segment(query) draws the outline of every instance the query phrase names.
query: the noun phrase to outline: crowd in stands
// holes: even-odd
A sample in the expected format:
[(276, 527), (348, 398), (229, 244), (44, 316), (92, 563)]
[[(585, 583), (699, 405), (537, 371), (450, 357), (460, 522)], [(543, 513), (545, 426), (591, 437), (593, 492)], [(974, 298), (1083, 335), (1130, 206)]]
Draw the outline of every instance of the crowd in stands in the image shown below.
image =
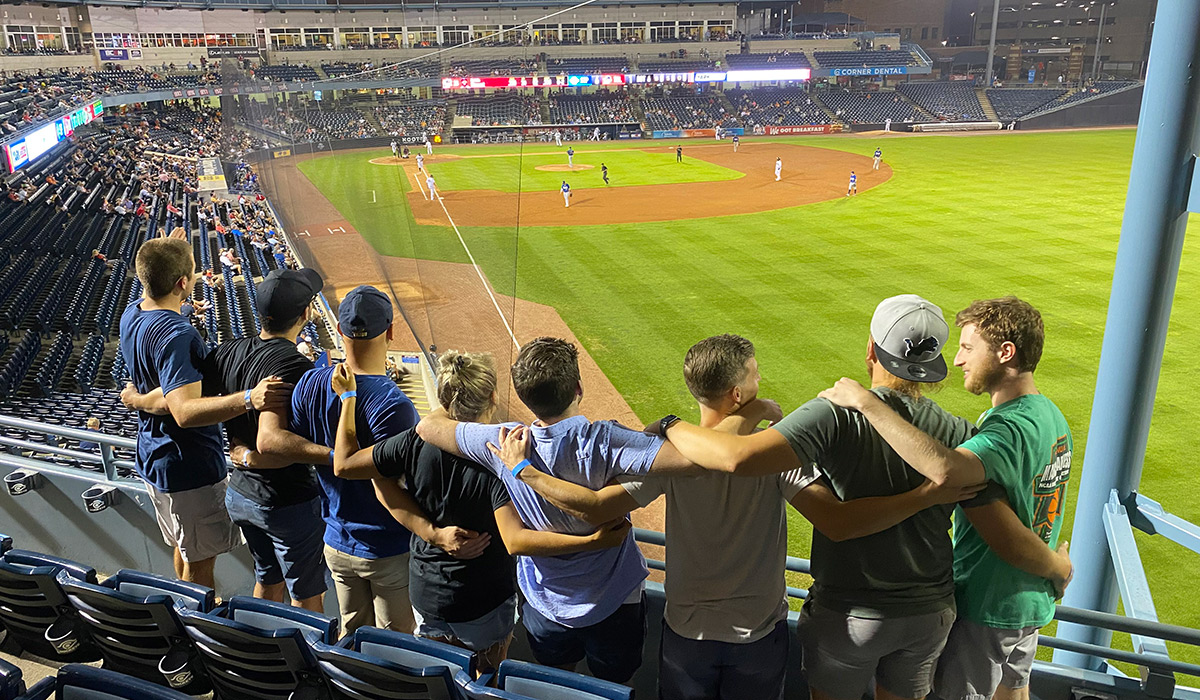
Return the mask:
[(647, 123), (652, 130), (698, 129), (739, 126), (736, 117), (728, 113), (719, 98), (714, 95), (686, 95), (688, 96), (648, 97), (643, 99), (643, 107)]
[(821, 107), (801, 88), (762, 88), (757, 90), (731, 91), (726, 93), (735, 109), (739, 120), (745, 128), (750, 129), (760, 126), (793, 126), (829, 123), (829, 117)]
[(986, 116), (976, 94), (974, 85), (966, 81), (902, 83), (896, 89), (910, 100), (930, 113), (936, 118), (949, 121), (986, 121)]
[(917, 108), (898, 93), (892, 92), (857, 92), (833, 89), (819, 93), (815, 96), (840, 120), (847, 123), (876, 123), (880, 124), (890, 121), (900, 123), (911, 123), (925, 119)]
[(624, 57), (588, 57), (584, 58), (560, 58), (548, 59), (546, 63), (546, 72), (550, 74), (589, 74), (626, 73), (630, 72), (630, 65), (628, 59)]
[(537, 98), (514, 94), (502, 93), (488, 96), (464, 96), (457, 98), (456, 115), (471, 117), (475, 125), (502, 126), (540, 125), (542, 121), (540, 102)]
[(623, 122), (627, 123), (636, 121), (629, 96), (624, 90), (614, 91), (606, 89), (593, 94), (579, 96), (563, 94), (548, 97), (551, 123), (558, 124), (578, 124)]
[(535, 75), (541, 72), (538, 59), (513, 58), (504, 59), (453, 60), (446, 71), (448, 75), (457, 77), (476, 76), (508, 76)]
[(374, 108), (374, 113), (385, 134), (392, 136), (401, 136), (424, 133), (433, 134), (442, 133), (446, 123), (447, 103), (445, 99), (434, 99), (390, 103)]

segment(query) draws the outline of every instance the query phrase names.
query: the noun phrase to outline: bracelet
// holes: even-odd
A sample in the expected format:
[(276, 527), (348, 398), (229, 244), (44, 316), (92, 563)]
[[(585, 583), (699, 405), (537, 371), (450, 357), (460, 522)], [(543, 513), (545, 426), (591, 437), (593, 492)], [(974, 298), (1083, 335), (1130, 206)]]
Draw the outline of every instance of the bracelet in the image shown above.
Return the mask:
[(250, 456), (251, 450), (245, 449), (243, 453), (242, 464), (243, 467), (248, 468), (250, 467)]
[(525, 468), (531, 466), (530, 460), (526, 458), (519, 462), (512, 470), (513, 477), (517, 477), (520, 472)]
[(328, 455), (328, 460), (327, 464), (331, 467), (334, 463), (334, 450), (330, 449)]
[(339, 395), (340, 400), (344, 402), (347, 398), (356, 397), (357, 395), (356, 390), (349, 390)]
[(252, 396), (252, 389), (247, 389), (244, 393), (244, 405), (246, 410), (248, 411), (253, 409)]

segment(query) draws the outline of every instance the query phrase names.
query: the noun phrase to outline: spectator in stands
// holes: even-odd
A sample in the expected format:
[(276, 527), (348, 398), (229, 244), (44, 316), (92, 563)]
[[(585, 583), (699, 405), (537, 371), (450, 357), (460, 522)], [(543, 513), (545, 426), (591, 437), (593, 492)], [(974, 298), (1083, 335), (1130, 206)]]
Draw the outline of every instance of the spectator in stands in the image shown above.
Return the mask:
[[(334, 465), (340, 471), (361, 471), (374, 480), (376, 491), (383, 504), (392, 504), (409, 492), (425, 513), (432, 513), (441, 533), (414, 533), (411, 567), (412, 599), (418, 634), (479, 652), (480, 672), (492, 672), (505, 657), (517, 616), (517, 588), (513, 555), (556, 556), (620, 545), (625, 539), (629, 525), (623, 520), (592, 535), (567, 535), (526, 528), (503, 483), (477, 465), (428, 445), (411, 430), (359, 451), (353, 421), (346, 412), (340, 422)], [(496, 375), (489, 356), (463, 355), (452, 351), (442, 354), (438, 362), (438, 401), (454, 419), (488, 421), (496, 406)], [(344, 372), (345, 385), (337, 386), (344, 373), (334, 372), (335, 391), (354, 390), (354, 375)], [(462, 546), (456, 557), (433, 543), (449, 537)], [(482, 553), (478, 558), (462, 559), (477, 550)]]
[(299, 353), (314, 362), (316, 357), (312, 338), (305, 334), (300, 334), (296, 339), (296, 348)]
[[(306, 463), (327, 461), (328, 449), (308, 442), (300, 454), (268, 457), (256, 451), (260, 415), (254, 412), (224, 422), (233, 462), (240, 467), (231, 474), (226, 504), (232, 520), (242, 529), (255, 565), (255, 597), (283, 602), (285, 587), (293, 605), (322, 613), (326, 570), (323, 557), (320, 488)], [(256, 309), (263, 328), (258, 336), (231, 340), (221, 344), (207, 359), (205, 370), (205, 393), (215, 395), (241, 394), (266, 377), (279, 377), (293, 385), (315, 366), (298, 352), (292, 340), (307, 321), (309, 305), (323, 287), (321, 276), (311, 269), (294, 271), (273, 270), (257, 287)], [(286, 424), (286, 409), (272, 408), (278, 426)]]
[[(809, 686), (815, 700), (858, 697), (875, 682), (877, 698), (921, 698), (930, 692), (933, 669), (953, 622), (955, 606), (949, 521), (952, 505), (932, 507), (873, 537), (837, 542), (817, 530), (813, 531), (812, 572), (815, 582), (801, 615), (800, 634)], [(663, 429), (672, 444), (701, 467), (745, 475), (775, 474), (813, 463), (840, 500), (901, 493), (920, 486), (926, 480), (887, 445), (861, 413), (837, 407), (822, 397), (806, 403), (770, 429), (743, 438), (671, 419)], [(866, 359), (874, 395), (903, 411), (916, 426), (932, 433), (944, 445), (955, 447), (976, 432), (970, 422), (950, 415), (922, 395), (922, 387), (943, 380), (947, 369), (941, 354), (949, 330), (937, 306), (912, 294), (882, 301), (872, 318)], [(1010, 511), (1011, 517), (996, 523), (997, 546), (1015, 567), (1037, 547), (1046, 548)], [(756, 425), (771, 409), (756, 401), (741, 412), (743, 417)]]
[[(518, 559), (519, 579), (526, 601), (521, 615), (534, 656), (541, 664), (572, 668), (585, 657), (594, 676), (616, 682), (626, 682), (641, 664), (646, 620), (644, 581), (648, 569), (630, 534), (618, 548), (576, 554), (569, 558), (533, 556)], [(575, 346), (561, 339), (542, 337), (523, 345), (511, 372), (517, 395), (538, 419), (531, 428), (538, 447), (530, 457), (555, 476), (597, 489), (619, 473), (643, 474), (653, 468), (663, 472), (691, 466), (672, 448), (656, 438), (607, 422), (591, 422), (579, 412), (582, 389)], [(503, 481), (523, 522), (538, 530), (580, 535), (593, 533), (595, 528), (541, 500), (528, 486), (518, 481), (499, 457), (490, 452), (488, 442), (500, 444), (500, 427), (457, 421), (440, 408), (423, 419), (417, 429), (422, 439), (449, 453), (480, 463)]]
[[(86, 420), (85, 429), (90, 432), (102, 433), (100, 418), (91, 417)], [(79, 449), (85, 451), (94, 452), (99, 450), (99, 443), (85, 440), (79, 442)]]
[[(723, 474), (671, 477), (624, 477), (597, 492), (555, 478), (535, 469), (521, 470), (519, 478), (556, 505), (596, 523), (645, 506), (667, 493), (667, 601), (660, 661), (660, 698), (671, 700), (782, 698), (785, 668), (788, 650), (784, 580), (787, 533), (785, 499), (826, 534), (838, 540), (863, 536), (887, 529), (942, 499), (957, 500), (960, 489), (918, 488), (898, 496), (841, 502), (811, 468), (797, 468), (781, 474), (752, 479)], [(756, 400), (760, 375), (753, 344), (739, 336), (725, 335), (705, 339), (689, 349), (684, 361), (684, 377), (699, 406), (702, 426), (714, 428)], [(524, 454), (523, 429), (517, 429), (506, 442), (505, 463), (513, 467)], [(744, 434), (756, 427), (743, 421), (738, 427)]]
[[(191, 246), (183, 229), (178, 229), (168, 238), (152, 239), (141, 246), (135, 259), (136, 273), (145, 290), (143, 298), (127, 306), (120, 321), (120, 349), (132, 381), (121, 394), (127, 407), (139, 410), (135, 469), (146, 484), (165, 542), (174, 549), (175, 574), (181, 579), (212, 587), (215, 557), (242, 544), (241, 534), (229, 518), (224, 506), (227, 476), (219, 423), (254, 409), (272, 408), (286, 403), (290, 386), (276, 378), (268, 378), (241, 395), (201, 398), (201, 368), (207, 349), (198, 333), (179, 312), (183, 301), (190, 296), (196, 278)], [(163, 405), (151, 406), (130, 400), (138, 394), (144, 395), (161, 388)]]
[[(1071, 467), (1072, 439), (1068, 423), (1053, 402), (1038, 392), (1033, 375), (1041, 357), (1044, 341), (1043, 321), (1038, 311), (1026, 302), (1012, 297), (974, 302), (955, 317), (962, 331), (955, 365), (963, 367), (965, 387), (973, 394), (989, 393), (992, 407), (981, 417), (978, 434), (956, 447), (938, 443), (848, 378), (821, 394), (836, 404), (859, 412), (888, 444), (920, 472), (937, 481), (965, 483), (987, 479), (991, 485), (982, 496), (963, 506), (967, 522), (956, 523), (954, 535), (956, 581), (961, 608), (946, 650), (938, 664), (937, 695), (946, 698), (986, 697), (1011, 698), (1027, 697), (1030, 673), (1037, 647), (1038, 630), (1053, 619), (1055, 598), (1061, 596), (1073, 573), (1065, 541), (1060, 547), (1057, 542), (1065, 510), (1065, 490)], [(1021, 566), (1005, 555), (1011, 536), (1028, 542), (1028, 557)], [(1015, 529), (1005, 524), (1016, 520)]]
[[(289, 421), (286, 426), (261, 425), (257, 447), (263, 454), (286, 454), (286, 444), (296, 436), (325, 447), (329, 458), (316, 469), (324, 496), (325, 558), (335, 584), (344, 635), (360, 627), (373, 625), (411, 634), (414, 624), (408, 590), (409, 534), (377, 500), (370, 482), (341, 479), (331, 465), (342, 397), (332, 392), (332, 367), (310, 371), (299, 380), (292, 398)], [(412, 403), (385, 374), (387, 348), (392, 335), (393, 308), (389, 298), (373, 287), (361, 286), (350, 291), (338, 307), (339, 330), (345, 346), (347, 364), (357, 377), (357, 397), (355, 413), (361, 444), (367, 447), (415, 426), (418, 416)]]

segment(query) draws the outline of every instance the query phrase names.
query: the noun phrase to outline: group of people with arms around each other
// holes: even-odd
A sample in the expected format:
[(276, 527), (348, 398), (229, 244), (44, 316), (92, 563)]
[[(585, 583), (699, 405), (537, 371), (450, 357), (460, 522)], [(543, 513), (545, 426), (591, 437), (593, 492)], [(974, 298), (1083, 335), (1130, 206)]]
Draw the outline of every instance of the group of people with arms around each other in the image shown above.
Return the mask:
[[(386, 372), (394, 309), (388, 296), (369, 286), (355, 287), (338, 304), (338, 326), (347, 360), (319, 369), (296, 351), (295, 338), (324, 282), (311, 270), (275, 270), (257, 288), (261, 335), (228, 341), (210, 352), (178, 311), (196, 279), (190, 244), (181, 238), (161, 238), (140, 247), (136, 269), (146, 291), (122, 316), (120, 345), (133, 379), (121, 398), (140, 414), (136, 468), (146, 483), (181, 578), (212, 586), (214, 557), (247, 543), (255, 565), (257, 596), (322, 610), (326, 569), (332, 574), (344, 634), (369, 624), (441, 640), (476, 652), (484, 671), (505, 659), (519, 618), (537, 662), (573, 670), (583, 659), (594, 676), (627, 683), (642, 663), (647, 622), (646, 563), (631, 534), (628, 514), (666, 494), (666, 603), (659, 660), (659, 696), (671, 700), (783, 698), (789, 644), (803, 647), (803, 672), (814, 700), (855, 700), (870, 691), (883, 698), (1026, 698), (1039, 628), (1048, 623), (1072, 573), (1065, 543), (1058, 545), (1073, 445), (1065, 418), (1033, 381), (1045, 338), (1041, 316), (1030, 304), (1012, 297), (974, 302), (954, 317), (961, 334), (955, 359), (969, 392), (989, 395), (992, 406), (974, 423), (945, 411), (925, 395), (948, 375), (943, 353), (951, 331), (938, 306), (913, 294), (884, 299), (871, 317), (865, 356), (870, 387), (845, 378), (785, 416), (778, 403), (758, 396), (760, 371), (753, 343), (734, 334), (705, 338), (686, 351), (682, 375), (699, 408), (698, 425), (670, 415), (639, 431), (584, 416), (577, 349), (565, 340), (541, 336), (522, 346), (510, 371), (516, 395), (536, 421), (497, 424), (497, 373), (491, 356), (447, 351), (437, 357), (437, 409), (423, 419)], [(812, 587), (800, 615), (798, 640), (789, 640), (784, 574), (789, 504), (812, 523)], [(226, 470), (222, 422), (236, 469)]]

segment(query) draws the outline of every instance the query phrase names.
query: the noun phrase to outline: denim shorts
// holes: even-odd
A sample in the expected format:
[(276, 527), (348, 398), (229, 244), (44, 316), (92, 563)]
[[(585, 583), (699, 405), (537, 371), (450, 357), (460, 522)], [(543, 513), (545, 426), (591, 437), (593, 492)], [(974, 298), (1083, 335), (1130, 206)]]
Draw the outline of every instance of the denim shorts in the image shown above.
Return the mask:
[(413, 611), (416, 624), (415, 634), (423, 637), (457, 640), (472, 651), (483, 651), (505, 640), (512, 634), (517, 619), (518, 597), (514, 595), (490, 612), (475, 620), (451, 623), (425, 614), (414, 607)]
[(230, 518), (241, 528), (254, 562), (256, 581), (263, 585), (276, 585), (284, 582), (292, 600), (299, 601), (324, 593), (326, 589), (326, 568), (323, 553), (324, 523), (321, 518), (320, 498), (291, 505), (278, 507), (266, 506), (255, 502), (230, 488), (226, 494), (226, 505)]

